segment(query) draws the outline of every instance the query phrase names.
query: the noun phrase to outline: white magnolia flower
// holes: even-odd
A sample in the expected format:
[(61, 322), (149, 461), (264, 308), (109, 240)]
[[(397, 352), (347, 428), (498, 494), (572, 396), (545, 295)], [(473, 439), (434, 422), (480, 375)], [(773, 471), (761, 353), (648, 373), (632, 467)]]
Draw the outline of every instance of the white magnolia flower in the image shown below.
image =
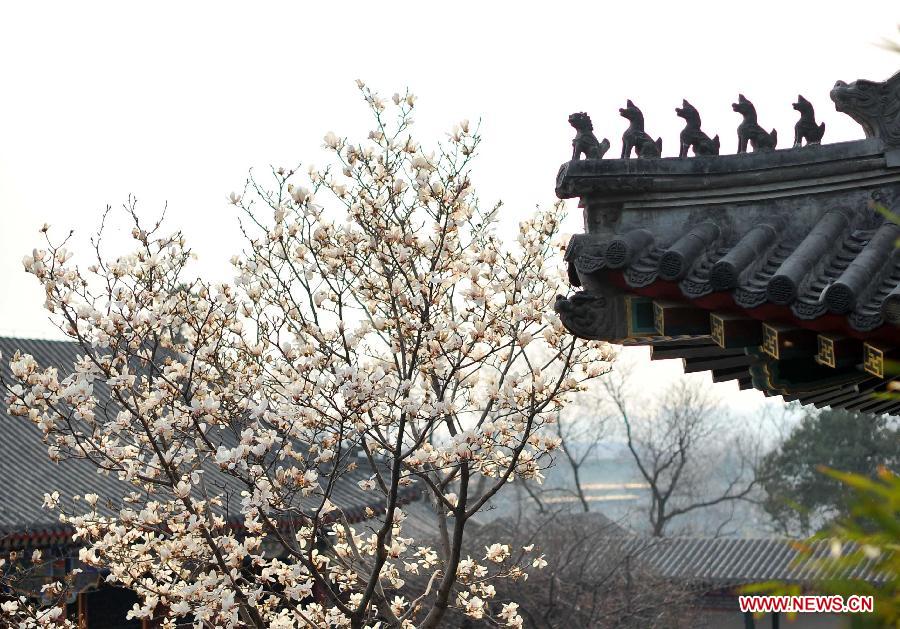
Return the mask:
[[(98, 248), (91, 266), (77, 267), (73, 253), (47, 237), (23, 259), (23, 268), (39, 282), (46, 308), (84, 353), (73, 365), (46, 366), (22, 352), (11, 357), (8, 409), (38, 427), (52, 460), (76, 457), (97, 462), (129, 492), (120, 500), (87, 493), (59, 518), (75, 532), (81, 563), (107, 572), (107, 582), (139, 593), (131, 618), (194, 616), (201, 625), (233, 627), (255, 613), (264, 627), (349, 626), (348, 605), (364, 626), (377, 626), (384, 609), (363, 596), (385, 586), (406, 589), (391, 593), (387, 605), (411, 627), (435, 605), (435, 590), (423, 599), (416, 583), (440, 583), (446, 569), (438, 552), (419, 541), (402, 508), (413, 486), (453, 519), (467, 516), (483, 495), (517, 479), (538, 480), (559, 440), (547, 432), (555, 413), (592, 378), (606, 372), (612, 352), (575, 342), (552, 310), (553, 299), (566, 285), (556, 238), (565, 207), (559, 203), (521, 222), (517, 241), (508, 244), (475, 194), (468, 162), (480, 141), (464, 119), (447, 145), (426, 148), (411, 133), (412, 94), (382, 98), (357, 82), (375, 118), (369, 138), (354, 144), (331, 132), (324, 137), (333, 164), (303, 172), (278, 167), (272, 189), (257, 180), (227, 198), (240, 212), (245, 243), (231, 260), (233, 282), (212, 282), (194, 275), (191, 250), (182, 234), (146, 224), (128, 209), (133, 249), (110, 256)], [(518, 579), (548, 564), (543, 556), (514, 557), (501, 539), (486, 541), (484, 560), (467, 556), (458, 562), (451, 604), (499, 626), (523, 627), (516, 603), (490, 605), (505, 578)], [(3, 616), (21, 613), (28, 600), (3, 602)], [(59, 509), (60, 493), (44, 494), (44, 507)], [(466, 489), (458, 482), (464, 463), (471, 479)], [(391, 101), (397, 106), (395, 122), (384, 112)], [(385, 560), (377, 575), (370, 571), (376, 556)], [(327, 533), (329, 552), (319, 552)]]
[(302, 186), (291, 187), (290, 192), (291, 196), (295, 203), (300, 204), (304, 203), (311, 195), (310, 190)]
[(183, 499), (190, 495), (191, 487), (190, 483), (182, 480), (177, 483), (173, 489), (174, 494), (179, 498)]
[(509, 556), (510, 552), (509, 546), (504, 544), (495, 543), (486, 548), (486, 554), (485, 559), (498, 563), (502, 562)]
[(329, 131), (324, 137), (324, 142), (325, 146), (332, 149), (336, 149), (339, 145), (340, 140), (337, 135)]

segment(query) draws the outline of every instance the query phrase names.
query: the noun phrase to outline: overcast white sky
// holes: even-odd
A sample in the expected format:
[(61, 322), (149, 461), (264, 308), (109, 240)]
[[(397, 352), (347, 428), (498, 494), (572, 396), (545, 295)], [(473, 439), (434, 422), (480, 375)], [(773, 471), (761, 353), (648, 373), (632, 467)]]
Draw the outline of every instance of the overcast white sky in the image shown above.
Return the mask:
[[(628, 97), (643, 109), (650, 134), (663, 136), (663, 156), (676, 154), (680, 121), (673, 110), (686, 97), (700, 110), (707, 133), (721, 135), (723, 153), (735, 152), (738, 117), (729, 107), (741, 91), (755, 103), (763, 127), (777, 127), (782, 147), (789, 143), (795, 118), (791, 105), (799, 92), (812, 101), (827, 126), (825, 142), (862, 138), (860, 127), (834, 110), (827, 94), (836, 79), (886, 78), (900, 67), (900, 57), (876, 46), (882, 38), (895, 36), (900, 13), (893, 2), (641, 2), (619, 3), (357, 2), (324, 3), (126, 2), (11, 2), (0, 4), (0, 55), (3, 65), (0, 105), (0, 334), (37, 337), (58, 336), (44, 314), (36, 282), (22, 271), (21, 258), (40, 242), (37, 229), (45, 221), (60, 230), (76, 229), (75, 247), (82, 249), (107, 203), (116, 206), (133, 193), (149, 214), (167, 205), (174, 224), (183, 228), (208, 273), (225, 273), (227, 259), (240, 248), (234, 210), (225, 202), (229, 191), (240, 189), (250, 168), (321, 161), (321, 139), (328, 130), (348, 136), (368, 128), (353, 79), (361, 78), (387, 95), (408, 87), (417, 95), (419, 139), (439, 138), (458, 119), (481, 119), (484, 143), (475, 178), (484, 201), (504, 200), (504, 219), (512, 223), (537, 205), (552, 202), (556, 170), (571, 152), (568, 113), (584, 110), (591, 114), (598, 137), (609, 136), (616, 156), (626, 123), (617, 113)], [(579, 210), (573, 206), (570, 232), (581, 230)]]

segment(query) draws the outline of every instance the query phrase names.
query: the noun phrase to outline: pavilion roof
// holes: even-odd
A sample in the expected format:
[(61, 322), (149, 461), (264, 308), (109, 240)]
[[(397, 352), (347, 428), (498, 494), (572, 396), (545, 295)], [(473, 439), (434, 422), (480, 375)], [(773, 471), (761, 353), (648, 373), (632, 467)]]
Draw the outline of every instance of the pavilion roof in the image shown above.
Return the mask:
[[(682, 358), (688, 371), (712, 370), (714, 380), (737, 380), (740, 385), (806, 402), (872, 412), (900, 411), (900, 400), (886, 398), (896, 385), (890, 362), (900, 360), (900, 91), (899, 73), (885, 81), (838, 82), (829, 94), (837, 109), (862, 124), (866, 139), (821, 145), (825, 127), (815, 122), (812, 104), (801, 96), (793, 107), (802, 113), (793, 148), (776, 148), (777, 132), (758, 127), (752, 104), (742, 96), (733, 108), (744, 116), (737, 135), (750, 134), (754, 151), (720, 156), (720, 142), (701, 133), (699, 113), (685, 101), (677, 114), (686, 119), (679, 157), (661, 156), (661, 142), (643, 132), (643, 117), (631, 100), (621, 114), (630, 120), (621, 159), (602, 159), (610, 143), (597, 141), (586, 113), (573, 114), (568, 121), (577, 129), (573, 158), (560, 167), (555, 184), (558, 198), (578, 198), (585, 217), (585, 233), (572, 236), (566, 254), (570, 284), (579, 290), (555, 304), (564, 325), (577, 337), (618, 343), (650, 345), (661, 351), (653, 357)], [(688, 157), (689, 144), (697, 154)]]

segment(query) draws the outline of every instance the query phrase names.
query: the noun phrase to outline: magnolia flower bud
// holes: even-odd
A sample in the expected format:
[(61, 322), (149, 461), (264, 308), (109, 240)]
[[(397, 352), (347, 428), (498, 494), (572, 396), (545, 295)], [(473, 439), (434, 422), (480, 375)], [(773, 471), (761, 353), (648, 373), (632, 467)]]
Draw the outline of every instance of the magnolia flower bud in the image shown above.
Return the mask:
[(323, 138), (325, 146), (332, 149), (336, 149), (339, 144), (339, 139), (337, 135), (330, 131)]
[(173, 489), (174, 493), (179, 498), (185, 498), (189, 495), (190, 491), (190, 484), (184, 481), (179, 481)]

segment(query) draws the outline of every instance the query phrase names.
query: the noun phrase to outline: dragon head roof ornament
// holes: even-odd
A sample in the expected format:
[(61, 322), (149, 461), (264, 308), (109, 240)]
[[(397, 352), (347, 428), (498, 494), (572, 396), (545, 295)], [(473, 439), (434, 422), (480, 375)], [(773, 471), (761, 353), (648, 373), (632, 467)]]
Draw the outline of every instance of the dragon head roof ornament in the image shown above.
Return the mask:
[(848, 115), (863, 127), (866, 137), (881, 139), (886, 148), (900, 148), (900, 71), (882, 82), (860, 79), (848, 84), (838, 80), (829, 94), (837, 110)]

